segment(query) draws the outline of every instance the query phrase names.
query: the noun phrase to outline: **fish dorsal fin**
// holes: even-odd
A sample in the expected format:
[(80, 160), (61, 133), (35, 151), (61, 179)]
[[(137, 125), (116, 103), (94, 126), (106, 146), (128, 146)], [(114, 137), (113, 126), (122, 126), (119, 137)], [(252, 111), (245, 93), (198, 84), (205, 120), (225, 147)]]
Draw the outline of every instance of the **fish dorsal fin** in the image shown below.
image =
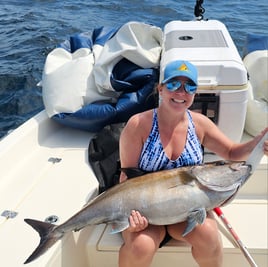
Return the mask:
[(169, 185), (169, 189), (184, 185), (188, 185), (192, 183), (192, 182), (196, 180), (196, 178), (189, 172), (184, 170), (180, 170), (178, 169), (179, 172), (178, 179), (175, 179), (171, 180)]
[(111, 224), (111, 229), (110, 234), (113, 234), (121, 232), (125, 230), (129, 227), (129, 222), (127, 218), (126, 219), (119, 221), (113, 221)]
[(182, 235), (183, 237), (187, 235), (189, 233), (195, 228), (197, 224), (203, 224), (204, 221), (206, 217), (206, 212), (205, 208), (199, 208), (199, 209), (191, 211), (188, 217), (187, 218), (187, 226)]

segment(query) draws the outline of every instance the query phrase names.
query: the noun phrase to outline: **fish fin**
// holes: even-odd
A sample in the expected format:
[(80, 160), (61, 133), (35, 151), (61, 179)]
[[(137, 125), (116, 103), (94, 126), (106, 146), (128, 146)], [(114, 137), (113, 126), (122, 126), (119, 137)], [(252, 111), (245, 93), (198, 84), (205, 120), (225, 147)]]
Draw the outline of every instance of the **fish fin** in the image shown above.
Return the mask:
[(56, 225), (36, 220), (30, 219), (24, 219), (24, 221), (34, 228), (39, 234), (40, 238), (40, 242), (36, 249), (33, 252), (27, 259), (24, 263), (25, 264), (29, 263), (34, 260), (40, 256), (44, 253), (51, 247), (60, 239), (61, 239), (64, 234), (65, 233), (54, 232)]
[(129, 179), (138, 177), (148, 173), (148, 172), (142, 170), (138, 168), (120, 168), (120, 170), (126, 174), (128, 178)]
[(199, 208), (199, 209), (192, 211), (189, 215), (187, 219), (187, 226), (182, 235), (183, 237), (187, 235), (189, 233), (195, 228), (197, 224), (203, 224), (204, 221), (206, 217), (206, 212), (205, 208)]
[(129, 227), (129, 221), (127, 220), (123, 220), (125, 221), (116, 221), (112, 223), (111, 222), (112, 230), (111, 229), (110, 234), (113, 234), (118, 233), (123, 231)]

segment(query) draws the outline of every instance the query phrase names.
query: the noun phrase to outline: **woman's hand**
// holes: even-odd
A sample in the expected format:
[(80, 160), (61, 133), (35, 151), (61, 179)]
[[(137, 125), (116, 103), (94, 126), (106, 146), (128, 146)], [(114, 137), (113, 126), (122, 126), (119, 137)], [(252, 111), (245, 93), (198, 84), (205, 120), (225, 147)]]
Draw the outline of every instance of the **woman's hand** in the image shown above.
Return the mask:
[(128, 231), (133, 232), (139, 232), (143, 230), (148, 227), (148, 223), (147, 219), (143, 216), (137, 211), (133, 210), (130, 215), (129, 220), (130, 225), (128, 229)]

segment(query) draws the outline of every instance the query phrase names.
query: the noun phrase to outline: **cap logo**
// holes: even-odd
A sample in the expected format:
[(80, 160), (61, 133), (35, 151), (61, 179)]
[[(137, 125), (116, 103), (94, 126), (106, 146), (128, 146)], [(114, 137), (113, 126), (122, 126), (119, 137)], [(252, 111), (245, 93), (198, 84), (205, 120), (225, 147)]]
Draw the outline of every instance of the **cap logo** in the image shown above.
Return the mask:
[(178, 69), (178, 70), (183, 71), (188, 71), (188, 66), (187, 68), (186, 64), (183, 63)]

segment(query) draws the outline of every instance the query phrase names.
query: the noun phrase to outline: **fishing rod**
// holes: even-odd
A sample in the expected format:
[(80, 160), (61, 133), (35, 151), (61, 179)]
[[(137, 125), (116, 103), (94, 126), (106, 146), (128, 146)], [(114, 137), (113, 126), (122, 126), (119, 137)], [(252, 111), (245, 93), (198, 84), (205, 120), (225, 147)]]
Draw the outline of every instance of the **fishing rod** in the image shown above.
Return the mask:
[(251, 267), (258, 267), (256, 263), (250, 254), (248, 250), (236, 233), (233, 228), (229, 222), (226, 218), (224, 214), (221, 209), (222, 208), (217, 207), (213, 209), (215, 210), (214, 211), (224, 224), (225, 226), (231, 234), (235, 240), (240, 249), (246, 258), (249, 263)]

